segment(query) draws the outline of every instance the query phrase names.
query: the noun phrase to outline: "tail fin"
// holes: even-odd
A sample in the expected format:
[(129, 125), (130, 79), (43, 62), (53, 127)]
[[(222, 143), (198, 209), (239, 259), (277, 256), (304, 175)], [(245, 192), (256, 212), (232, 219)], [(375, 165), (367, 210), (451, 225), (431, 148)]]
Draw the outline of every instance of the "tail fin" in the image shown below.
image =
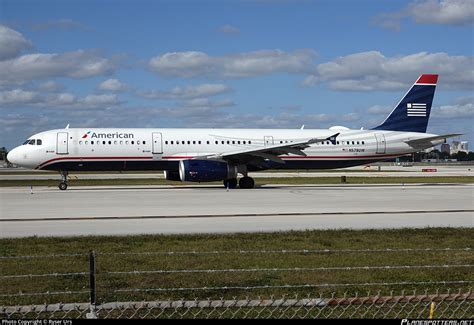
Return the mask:
[(437, 81), (439, 75), (433, 74), (422, 74), (400, 101), (383, 123), (372, 129), (377, 130), (404, 131), (411, 132), (420, 132), (425, 133), (426, 131), (431, 109)]

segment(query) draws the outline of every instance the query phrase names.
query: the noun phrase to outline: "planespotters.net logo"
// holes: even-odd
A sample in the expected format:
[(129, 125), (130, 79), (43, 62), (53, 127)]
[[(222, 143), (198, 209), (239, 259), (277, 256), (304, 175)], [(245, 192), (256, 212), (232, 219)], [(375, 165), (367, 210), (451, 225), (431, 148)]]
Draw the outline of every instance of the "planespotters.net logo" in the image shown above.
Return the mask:
[(401, 322), (402, 325), (474, 325), (474, 320), (470, 319), (465, 320), (461, 319), (457, 320), (437, 319), (439, 320), (433, 319), (416, 320), (412, 319), (403, 319)]

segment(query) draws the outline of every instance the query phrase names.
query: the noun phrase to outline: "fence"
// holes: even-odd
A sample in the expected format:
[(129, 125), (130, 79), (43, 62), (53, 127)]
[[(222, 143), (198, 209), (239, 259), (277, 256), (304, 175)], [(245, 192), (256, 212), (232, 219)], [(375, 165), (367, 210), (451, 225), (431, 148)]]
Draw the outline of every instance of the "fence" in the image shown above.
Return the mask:
[[(13, 289), (28, 280), (33, 280), (33, 285), (41, 287), (41, 280), (52, 279), (68, 285), (64, 290), (7, 292), (0, 294), (0, 317), (5, 318), (228, 318), (429, 318), (474, 318), (474, 295), (470, 288), (474, 281), (472, 277), (474, 265), (465, 261), (472, 261), (472, 248), (427, 248), (423, 249), (394, 249), (252, 250), (184, 252), (134, 252), (74, 254), (31, 256), (0, 256), (0, 262), (24, 260), (31, 262), (39, 259), (51, 261), (62, 258), (80, 259), (80, 264), (88, 266), (87, 271), (16, 274), (0, 275), (0, 281), (19, 281), (12, 284)], [(181, 259), (193, 257), (240, 256), (273, 254), (288, 256), (298, 255), (298, 262), (302, 264), (302, 257), (311, 255), (364, 254), (391, 254), (439, 253), (450, 259), (453, 253), (461, 263), (449, 263), (370, 265), (304, 266), (292, 267), (172, 268), (120, 270), (97, 269), (97, 256), (119, 260), (129, 257), (139, 266), (137, 258), (145, 258), (146, 262), (155, 257), (171, 257)], [(211, 283), (216, 278), (206, 278), (210, 285), (195, 286), (175, 285), (186, 282), (181, 278), (201, 275), (222, 277), (243, 274), (243, 279), (250, 274), (291, 274), (291, 278), (298, 278), (297, 274), (330, 274), (334, 278), (333, 274), (342, 272), (343, 279), (347, 279), (346, 273), (369, 272), (392, 272), (393, 281), (356, 281), (358, 276), (352, 276), (350, 281), (343, 281), (308, 283), (236, 283), (221, 285)], [(173, 276), (167, 286), (155, 279), (151, 282), (139, 281), (142, 286), (124, 287), (123, 276), (130, 278), (156, 276), (162, 277)], [(434, 278), (420, 280), (418, 272), (412, 279), (400, 279), (401, 274), (421, 271)], [(443, 276), (443, 280), (435, 278), (440, 271)], [(361, 288), (372, 291), (359, 294)], [(65, 277), (75, 279), (71, 282), (65, 281)], [(149, 283), (162, 285), (158, 286), (145, 286)], [(96, 299), (99, 285), (100, 299)], [(36, 303), (37, 299), (43, 299), (43, 303)], [(53, 281), (50, 285), (54, 288), (57, 283)], [(409, 287), (415, 289), (408, 291), (404, 289)]]

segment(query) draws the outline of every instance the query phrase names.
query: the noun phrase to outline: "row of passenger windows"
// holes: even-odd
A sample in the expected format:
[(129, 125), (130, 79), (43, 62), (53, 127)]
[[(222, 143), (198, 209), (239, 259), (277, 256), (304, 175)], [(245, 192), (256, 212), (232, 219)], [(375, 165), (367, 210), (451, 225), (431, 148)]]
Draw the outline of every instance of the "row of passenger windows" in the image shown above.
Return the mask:
[[(165, 143), (165, 145), (171, 144), (169, 145), (178, 144), (176, 145), (182, 144), (182, 145), (186, 144), (190, 145), (191, 144), (198, 144), (198, 145), (202, 144), (202, 141), (189, 141), (191, 140), (185, 141), (186, 140), (179, 141), (169, 140), (171, 141), (166, 140)], [(237, 140), (217, 141), (217, 140), (213, 142), (216, 144), (216, 145), (220, 143), (221, 144), (247, 144), (252, 144), (252, 143), (249, 139), (249, 141), (244, 140), (244, 141)], [(211, 141), (206, 141), (206, 144), (211, 144)]]
[(24, 145), (28, 144), (29, 145), (42, 145), (42, 140), (40, 139), (30, 139), (26, 140), (23, 144)]
[(138, 145), (142, 144), (145, 145), (146, 143), (146, 141), (141, 141), (139, 140), (135, 142), (136, 141), (131, 141), (125, 140), (127, 141), (119, 140), (121, 141), (116, 140), (112, 141), (91, 141), (85, 140), (87, 141), (79, 141), (80, 146), (81, 145), (83, 144), (87, 145), (89, 144), (94, 145), (94, 144), (98, 145), (100, 144), (107, 145), (105, 144), (113, 145), (111, 144), (118, 145), (130, 145), (128, 144), (134, 145), (135, 143)]
[[(191, 140), (184, 141), (186, 140), (179, 141), (169, 140), (171, 141), (166, 140), (164, 145), (168, 145), (168, 144), (172, 145), (177, 144), (177, 145), (182, 144), (182, 145), (186, 144), (190, 145), (191, 144), (195, 145), (196, 144), (201, 145), (203, 141), (189, 141)], [(223, 141), (225, 140), (217, 141), (217, 140), (213, 142), (217, 145), (220, 144), (239, 144), (237, 145), (244, 144), (251, 144), (253, 143), (249, 140), (250, 141), (242, 140), (244, 141), (236, 140), (229, 140)], [(337, 141), (336, 144), (339, 145), (365, 145), (365, 141)], [(325, 141), (321, 142), (316, 144), (319, 144), (326, 145), (333, 144), (329, 141)], [(281, 144), (286, 143), (291, 143), (294, 141), (284, 141), (282, 140), (278, 142)], [(211, 141), (206, 141), (206, 144), (211, 144)]]

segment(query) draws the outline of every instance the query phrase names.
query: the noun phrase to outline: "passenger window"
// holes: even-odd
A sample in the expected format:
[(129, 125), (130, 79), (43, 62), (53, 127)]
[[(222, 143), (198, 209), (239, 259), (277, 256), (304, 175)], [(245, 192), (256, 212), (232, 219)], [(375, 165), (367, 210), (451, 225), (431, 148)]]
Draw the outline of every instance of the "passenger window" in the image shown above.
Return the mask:
[(251, 144), (251, 141), (249, 139), (249, 144)]
[(201, 141), (198, 141), (199, 146), (201, 143)]
[(146, 141), (143, 141), (142, 144), (145, 145), (146, 143)]
[(111, 145), (112, 143), (112, 141), (108, 141), (108, 144)]
[(218, 143), (218, 141), (215, 141), (216, 146)]
[(227, 140), (227, 144), (230, 144), (230, 142), (231, 141)]
[(339, 141), (336, 142), (338, 146), (340, 143)]
[(232, 144), (235, 144), (235, 141), (233, 139)]
[(117, 145), (118, 142), (116, 141), (114, 141), (114, 145)]
[(123, 141), (120, 141), (120, 145), (123, 145)]
[(187, 143), (189, 146), (191, 143), (191, 141), (188, 140)]
[(125, 144), (128, 145), (129, 143), (129, 141), (126, 141)]
[(354, 143), (356, 142), (352, 141), (352, 145), (356, 144)]
[(168, 141), (165, 141), (165, 145), (168, 145)]
[(140, 141), (137, 141), (137, 145), (140, 145)]
[(192, 141), (193, 145), (197, 144), (196, 143), (196, 141)]
[(92, 146), (94, 143), (94, 141), (91, 141)]
[(38, 139), (37, 141), (37, 145), (42, 145), (42, 140)]
[(357, 141), (357, 145), (361, 144), (359, 143), (361, 142)]
[(101, 142), (103, 143), (104, 146), (106, 143), (106, 141)]
[(134, 143), (134, 141), (131, 141), (132, 146)]
[(240, 144), (240, 141), (237, 141), (238, 144)]
[(225, 142), (223, 141), (220, 143), (225, 144)]
[(366, 144), (365, 143), (365, 141), (362, 141), (362, 145)]
[(210, 143), (210, 141), (207, 141), (208, 146)]
[(84, 143), (87, 145), (88, 143), (87, 139)]
[(170, 141), (170, 144), (173, 145), (174, 143), (174, 141)]
[(82, 143), (82, 141), (79, 141), (80, 146)]

